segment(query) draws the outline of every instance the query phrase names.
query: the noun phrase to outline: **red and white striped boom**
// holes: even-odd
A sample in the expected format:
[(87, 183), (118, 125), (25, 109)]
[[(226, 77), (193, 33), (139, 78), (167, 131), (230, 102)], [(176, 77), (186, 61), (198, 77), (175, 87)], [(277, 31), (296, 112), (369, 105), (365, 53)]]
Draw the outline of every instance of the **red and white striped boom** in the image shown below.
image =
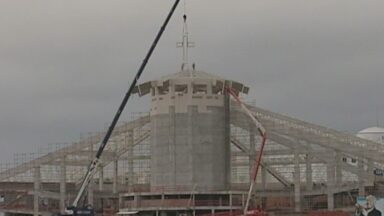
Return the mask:
[(244, 206), (243, 214), (246, 215), (248, 210), (249, 204), (254, 186), (256, 184), (256, 180), (259, 168), (261, 164), (261, 161), (264, 148), (267, 138), (266, 134), (266, 130), (260, 122), (240, 99), (233, 89), (227, 86), (226, 91), (238, 104), (239, 104), (242, 109), (251, 119), (257, 128), (262, 138), (262, 142), (260, 148), (260, 150), (258, 151), (255, 163), (252, 169), (252, 179), (248, 193), (245, 208)]

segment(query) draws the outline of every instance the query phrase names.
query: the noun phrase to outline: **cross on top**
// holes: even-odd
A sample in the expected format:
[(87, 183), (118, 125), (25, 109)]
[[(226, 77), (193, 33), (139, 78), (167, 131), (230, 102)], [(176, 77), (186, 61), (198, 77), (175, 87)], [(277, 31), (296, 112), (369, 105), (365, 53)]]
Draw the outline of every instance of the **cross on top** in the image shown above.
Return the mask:
[(183, 29), (183, 33), (182, 42), (177, 42), (177, 48), (182, 48), (183, 50), (183, 57), (182, 70), (183, 72), (186, 68), (187, 70), (189, 69), (188, 60), (188, 48), (191, 48), (195, 47), (195, 43), (193, 42), (189, 42), (188, 34), (187, 17), (184, 13), (183, 18), (184, 22)]

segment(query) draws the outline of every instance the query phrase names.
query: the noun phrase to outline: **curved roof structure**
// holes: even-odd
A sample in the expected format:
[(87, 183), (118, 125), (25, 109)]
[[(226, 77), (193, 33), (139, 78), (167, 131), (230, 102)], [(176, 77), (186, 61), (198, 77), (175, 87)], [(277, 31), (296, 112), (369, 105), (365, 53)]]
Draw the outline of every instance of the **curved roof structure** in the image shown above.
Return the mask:
[(191, 83), (203, 80), (210, 80), (214, 83), (216, 88), (221, 89), (225, 87), (229, 87), (235, 90), (236, 92), (241, 93), (248, 94), (250, 88), (239, 82), (225, 79), (215, 75), (210, 74), (205, 72), (192, 70), (187, 70), (164, 76), (156, 80), (146, 82), (138, 85), (134, 88), (133, 93), (138, 93), (140, 97), (150, 93), (152, 87), (165, 87), (169, 86), (170, 80), (174, 81), (178, 81), (182, 80), (183, 82), (186, 81), (189, 83)]
[(365, 134), (380, 133), (384, 133), (384, 128), (378, 127), (370, 127), (365, 129), (364, 129), (360, 131), (357, 133), (358, 135), (361, 134)]
[[(372, 127), (360, 131), (361, 137), (345, 133), (247, 104), (250, 111), (262, 124), (266, 128), (268, 135), (268, 142), (264, 151), (262, 164), (263, 168), (261, 182), (264, 188), (258, 189), (258, 196), (265, 197), (291, 197), (294, 191), (296, 198), (314, 195), (326, 195), (332, 210), (334, 202), (333, 195), (343, 192), (363, 191), (365, 186), (373, 186), (376, 181), (384, 178), (381, 173), (384, 169), (384, 145), (376, 140), (367, 139), (366, 136), (372, 136), (383, 137), (384, 128)], [(151, 116), (146, 112), (131, 122), (124, 122), (116, 128), (101, 158), (102, 163), (98, 170), (99, 174), (99, 195), (116, 199), (119, 192), (150, 192), (151, 158), (151, 140), (154, 129), (151, 125)], [(13, 182), (30, 182), (23, 190), (25, 200), (35, 193), (32, 182), (42, 182), (53, 183), (58, 187), (66, 182), (76, 186), (83, 176), (84, 170), (90, 163), (104, 133), (96, 133), (82, 138), (78, 141), (43, 155), (38, 155), (30, 160), (22, 160), (13, 166), (0, 170), (0, 191), (18, 191), (20, 186)], [(230, 189), (234, 191), (248, 191), (249, 171), (260, 144), (258, 135), (248, 115), (235, 103), (228, 103), (229, 118), (227, 122), (228, 129), (229, 147), (228, 154), (232, 155), (228, 165), (231, 170), (231, 176)], [(187, 71), (174, 74), (136, 86), (135, 91), (141, 96), (148, 94), (154, 88), (160, 88), (168, 86), (179, 79), (183, 81), (192, 75), (191, 83), (196, 84), (201, 80), (210, 82), (217, 81), (214, 86), (227, 86), (237, 89), (239, 93), (247, 92), (247, 87), (238, 82), (228, 80), (203, 72), (195, 71), (191, 73)], [(43, 190), (39, 192), (41, 198), (49, 198), (56, 199), (61, 196), (58, 188), (53, 192)], [(162, 192), (180, 191), (181, 187), (164, 188)], [(356, 163), (350, 163), (343, 158), (353, 158)], [(67, 189), (68, 194), (74, 194), (75, 189)], [(9, 182), (14, 184), (14, 188), (6, 186)], [(200, 131), (204, 133), (215, 133), (211, 131)], [(179, 156), (186, 157), (188, 152)], [(181, 191), (190, 195), (190, 191)], [(60, 202), (65, 203), (62, 197)]]
[(356, 136), (361, 138), (373, 141), (379, 143), (384, 144), (384, 128), (376, 127), (371, 127), (364, 129), (357, 133)]

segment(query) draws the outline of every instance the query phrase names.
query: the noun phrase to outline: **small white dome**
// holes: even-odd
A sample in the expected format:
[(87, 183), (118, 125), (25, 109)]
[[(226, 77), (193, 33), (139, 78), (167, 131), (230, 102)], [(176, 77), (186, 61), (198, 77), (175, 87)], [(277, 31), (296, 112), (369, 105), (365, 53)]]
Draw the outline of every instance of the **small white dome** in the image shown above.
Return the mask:
[(370, 127), (365, 129), (364, 129), (358, 132), (357, 135), (359, 137), (365, 139), (384, 144), (384, 128), (376, 127)]
[(378, 127), (371, 127), (364, 129), (358, 132), (358, 134), (363, 133), (384, 133), (384, 128)]

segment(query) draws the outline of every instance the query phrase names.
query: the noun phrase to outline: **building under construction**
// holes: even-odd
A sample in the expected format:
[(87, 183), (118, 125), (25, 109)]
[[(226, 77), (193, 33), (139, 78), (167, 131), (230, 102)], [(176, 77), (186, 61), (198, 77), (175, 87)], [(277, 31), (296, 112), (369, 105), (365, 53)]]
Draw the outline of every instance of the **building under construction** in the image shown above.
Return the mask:
[[(318, 210), (335, 210), (352, 211), (357, 196), (369, 193), (378, 196), (384, 195), (384, 145), (379, 143), (310, 123), (260, 108), (251, 103), (246, 104), (250, 115), (229, 97), (224, 89), (231, 88), (237, 96), (245, 96), (250, 90), (245, 84), (200, 71), (188, 68), (187, 49), (194, 44), (189, 42), (185, 15), (184, 18), (183, 42), (179, 43), (183, 50), (183, 64), (181, 72), (136, 85), (133, 92), (152, 104), (144, 113), (134, 113), (130, 121), (120, 123), (115, 129), (101, 157), (101, 162), (88, 187), (82, 203), (92, 205), (99, 215), (127, 214), (172, 216), (185, 215), (207, 215), (238, 211), (244, 208), (251, 179), (251, 171), (262, 142), (258, 129), (250, 117), (256, 117), (266, 129), (268, 138), (264, 149), (260, 175), (257, 179), (250, 204), (250, 208), (259, 208), (275, 214), (302, 213)], [(90, 163), (94, 157), (105, 132), (84, 134), (76, 143), (58, 144), (38, 153), (16, 155), (14, 163), (0, 166), (0, 211), (8, 215), (50, 215), (56, 212), (63, 212), (75, 198)]]
[[(105, 215), (115, 212), (145, 215), (198, 215), (239, 210), (243, 208), (250, 180), (250, 168), (254, 163), (260, 141), (260, 136), (249, 118), (229, 96), (224, 93), (224, 86), (231, 86), (239, 95), (246, 95), (250, 89), (243, 84), (199, 71), (185, 70), (184, 71), (141, 84), (136, 87), (135, 93), (147, 100), (151, 100), (151, 106), (146, 113), (133, 113), (131, 121), (121, 123), (116, 129), (101, 159), (101, 165), (88, 188), (84, 202), (93, 205), (98, 213)], [(271, 212), (299, 212), (341, 209), (348, 211), (352, 209), (357, 195), (373, 194), (377, 196), (383, 195), (382, 177), (379, 172), (384, 169), (384, 145), (344, 133), (273, 112), (248, 104), (248, 107), (267, 129), (268, 139), (263, 156), (261, 173), (258, 178), (251, 203), (252, 207), (259, 207)], [(13, 164), (2, 165), (0, 175), (0, 210), (9, 215), (44, 215), (62, 211), (73, 199), (104, 132), (83, 135), (77, 142), (69, 144), (59, 144), (37, 154), (18, 154)]]

